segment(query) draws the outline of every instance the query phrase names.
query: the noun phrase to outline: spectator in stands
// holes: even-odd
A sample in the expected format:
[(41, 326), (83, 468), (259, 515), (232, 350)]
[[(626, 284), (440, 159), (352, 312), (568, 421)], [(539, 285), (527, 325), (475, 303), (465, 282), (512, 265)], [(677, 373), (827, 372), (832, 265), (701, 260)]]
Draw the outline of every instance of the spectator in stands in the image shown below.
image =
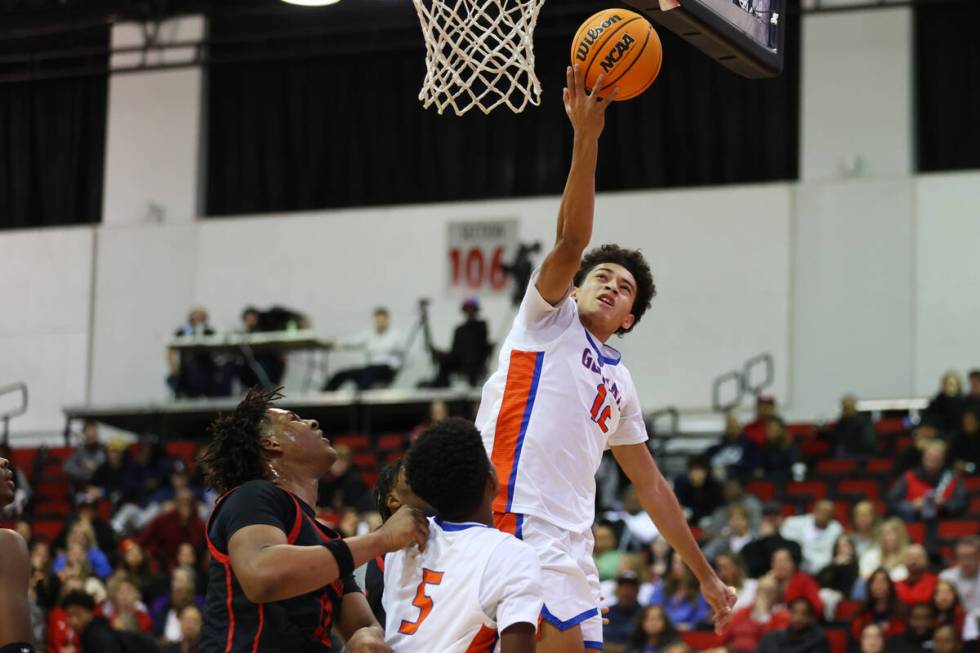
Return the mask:
[(958, 541), (955, 548), (956, 565), (940, 573), (940, 579), (951, 582), (955, 587), (958, 595), (966, 611), (980, 611), (980, 536), (969, 536)]
[(443, 399), (435, 399), (430, 402), (428, 416), (424, 419), (409, 432), (409, 443), (414, 443), (422, 433), (435, 423), (451, 417), (448, 405)]
[(137, 539), (144, 548), (158, 563), (161, 569), (172, 569), (176, 565), (177, 551), (181, 544), (187, 542), (200, 549), (206, 546), (203, 521), (199, 515), (197, 501), (190, 489), (185, 487), (178, 490), (172, 507), (154, 518)]
[(122, 560), (120, 567), (135, 583), (145, 601), (149, 604), (166, 591), (166, 582), (155, 571), (155, 566), (140, 544), (135, 539), (127, 538), (120, 543), (120, 550), (122, 554)]
[(851, 520), (852, 527), (851, 538), (855, 548), (858, 559), (868, 551), (878, 546), (880, 522), (880, 516), (875, 506), (871, 501), (863, 500), (855, 504), (852, 509)]
[(930, 444), (941, 440), (939, 431), (935, 426), (929, 423), (921, 423), (915, 429), (913, 433), (913, 446), (908, 447), (898, 452), (896, 460), (895, 471), (899, 473), (916, 468), (921, 465), (923, 451)]
[(737, 478), (726, 478), (722, 486), (722, 493), (724, 504), (716, 510), (704, 524), (705, 535), (709, 537), (717, 536), (721, 531), (727, 527), (729, 518), (729, 508), (733, 506), (740, 506), (746, 510), (748, 514), (750, 530), (754, 533), (760, 528), (763, 508), (762, 503), (758, 498), (746, 492), (743, 482)]
[(823, 603), (819, 595), (819, 587), (813, 578), (798, 568), (798, 564), (788, 549), (780, 549), (773, 554), (771, 571), (769, 575), (776, 583), (781, 598), (780, 602), (788, 605), (798, 598), (804, 598), (808, 600), (817, 614), (823, 614), (824, 610)]
[(888, 500), (893, 512), (907, 521), (925, 520), (930, 521), (940, 518), (953, 517), (962, 513), (966, 508), (968, 497), (965, 487), (957, 472), (946, 467), (946, 454), (947, 448), (945, 442), (937, 441), (929, 444), (923, 452), (922, 464), (915, 469), (905, 472), (894, 485), (889, 493)]
[(163, 646), (162, 653), (198, 653), (203, 619), (201, 611), (196, 605), (190, 605), (183, 608), (180, 613), (179, 618), (181, 633), (180, 641)]
[[(177, 398), (189, 398), (227, 396), (231, 394), (231, 376), (223, 373), (212, 351), (167, 348), (167, 359), (170, 372), (166, 382)], [(197, 336), (212, 336), (216, 333), (208, 323), (208, 312), (202, 307), (197, 307), (191, 310), (185, 323), (176, 329), (174, 338), (187, 338)]]
[(96, 602), (92, 596), (82, 591), (72, 591), (65, 598), (62, 603), (72, 630), (78, 633), (81, 653), (147, 653), (159, 651), (154, 642), (138, 633), (130, 633), (114, 630), (106, 618), (96, 614)]
[(117, 547), (117, 536), (110, 523), (97, 514), (97, 500), (87, 493), (81, 493), (76, 498), (76, 513), (68, 516), (59, 535), (54, 539), (53, 546), (57, 549), (63, 549), (67, 546), (68, 536), (77, 524), (86, 524), (94, 534), (97, 548), (102, 551), (110, 562), (114, 561)]
[(649, 575), (651, 583), (656, 583), (665, 577), (670, 568), (673, 554), (673, 550), (664, 537), (659, 536), (650, 543), (647, 553)]
[(774, 397), (765, 395), (759, 395), (756, 399), (756, 414), (754, 420), (746, 425), (744, 430), (746, 435), (757, 447), (762, 448), (766, 446), (766, 423), (769, 418), (778, 416), (776, 401)]
[(486, 363), (492, 348), (488, 338), (487, 322), (478, 317), (480, 308), (478, 300), (474, 298), (468, 298), (463, 303), (461, 309), (465, 317), (464, 322), (455, 328), (450, 351), (433, 350), (433, 354), (438, 363), (438, 374), (431, 381), (419, 383), (419, 387), (443, 388), (449, 387), (452, 374), (459, 374), (463, 375), (471, 387), (477, 387), (482, 381), (486, 372)]
[(859, 573), (863, 579), (868, 579), (874, 571), (880, 567), (886, 570), (894, 582), (907, 578), (908, 572), (904, 564), (906, 551), (909, 544), (909, 539), (906, 527), (901, 519), (894, 517), (888, 519), (883, 522), (880, 529), (878, 545), (868, 550), (859, 558)]
[(896, 591), (900, 600), (906, 604), (922, 603), (931, 601), (938, 579), (936, 575), (930, 571), (928, 554), (923, 546), (918, 544), (908, 546), (905, 557), (905, 565), (909, 575), (906, 579), (896, 582)]
[(932, 649), (933, 653), (960, 653), (962, 650), (962, 642), (960, 638), (960, 630), (950, 625), (946, 624), (936, 628), (933, 635), (932, 644)]
[(105, 449), (100, 440), (97, 424), (91, 420), (87, 420), (83, 423), (82, 432), (83, 443), (74, 452), (64, 464), (63, 469), (76, 489), (83, 488), (89, 484), (96, 471), (105, 461), (107, 457)]
[(957, 471), (968, 474), (974, 474), (980, 471), (980, 407), (971, 406), (963, 412), (961, 428), (952, 441), (949, 453), (949, 457)]
[(745, 560), (750, 577), (759, 578), (770, 570), (774, 553), (781, 549), (787, 549), (794, 560), (802, 560), (802, 554), (800, 545), (794, 541), (784, 538), (780, 533), (780, 528), (782, 521), (782, 506), (777, 502), (770, 502), (765, 505), (758, 537), (743, 548), (740, 553), (741, 557)]
[(968, 374), (968, 391), (964, 401), (966, 408), (972, 408), (980, 412), (980, 369), (972, 369)]
[(638, 551), (644, 549), (659, 535), (659, 531), (647, 512), (643, 508), (632, 485), (626, 488), (623, 497), (622, 510), (605, 512), (604, 518), (611, 522), (624, 524), (620, 539), (619, 549), (626, 551)]
[(793, 466), (801, 461), (801, 454), (799, 449), (783, 420), (777, 417), (768, 417), (765, 422), (766, 444), (762, 451), (762, 467), (765, 477), (769, 480), (781, 485), (793, 479)]
[(327, 383), (324, 389), (328, 391), (337, 390), (347, 382), (354, 382), (360, 391), (380, 386), (386, 386), (392, 383), (401, 365), (403, 354), (403, 339), (390, 325), (390, 314), (387, 308), (379, 307), (374, 310), (374, 327), (372, 331), (355, 338), (344, 341), (339, 345), (343, 348), (364, 350), (367, 358), (365, 366), (341, 371), (335, 374)]
[(789, 611), (777, 604), (778, 598), (778, 590), (775, 580), (769, 577), (759, 580), (753, 601), (747, 606), (738, 609), (734, 612), (732, 621), (720, 637), (730, 653), (755, 653), (762, 638), (768, 633), (786, 628), (789, 623)]
[(12, 474), (12, 480), (14, 484), (14, 493), (13, 500), (5, 506), (0, 507), (0, 520), (7, 519), (16, 519), (20, 517), (28, 503), (33, 493), (31, 486), (25, 473), (11, 462), (11, 447), (5, 443), (0, 443), (0, 459), (7, 460), (7, 468)]
[(661, 606), (648, 606), (641, 612), (636, 620), (630, 647), (626, 649), (628, 653), (664, 653), (669, 645), (679, 641), (679, 633), (670, 621), (664, 610)]
[(962, 633), (962, 638), (966, 646), (965, 650), (974, 653), (980, 649), (980, 610), (975, 610), (968, 613), (964, 625)]
[(603, 626), (603, 638), (607, 651), (619, 650), (623, 651), (633, 635), (638, 616), (642, 609), (638, 601), (640, 582), (636, 573), (630, 570), (625, 570), (620, 572), (616, 578), (615, 596), (616, 600), (605, 617), (609, 622)]
[(678, 630), (685, 631), (692, 629), (711, 618), (711, 610), (700, 592), (698, 583), (692, 572), (688, 569), (680, 555), (674, 555), (671, 560), (671, 566), (666, 577), (655, 585), (650, 601), (651, 605), (659, 605), (663, 607), (669, 620)]
[(934, 616), (932, 607), (930, 603), (919, 603), (910, 607), (907, 628), (903, 633), (889, 637), (886, 641), (886, 653), (920, 653), (927, 649), (931, 649), (931, 642), (933, 635), (933, 626)]
[(43, 540), (36, 540), (31, 544), (30, 555), (31, 571), (30, 586), (34, 596), (34, 600), (41, 610), (46, 611), (50, 610), (56, 606), (60, 597), (60, 592), (62, 583), (60, 577), (52, 570), (53, 562), (50, 544)]
[(786, 629), (772, 632), (765, 635), (759, 642), (758, 653), (829, 653), (829, 644), (823, 632), (816, 624), (818, 611), (808, 599), (800, 597), (789, 602), (790, 620)]
[(79, 521), (71, 529), (67, 537), (66, 552), (58, 554), (53, 563), (53, 569), (57, 574), (66, 571), (73, 573), (84, 572), (83, 577), (93, 573), (101, 579), (106, 579), (112, 574), (112, 568), (106, 555), (97, 545), (95, 535), (91, 525), (85, 522)]
[(79, 576), (65, 576), (62, 580), (61, 590), (58, 599), (57, 605), (48, 612), (46, 633), (45, 648), (46, 653), (79, 653), (79, 640), (78, 636), (71, 627), (68, 621), (66, 612), (62, 606), (62, 602), (69, 593), (75, 591), (84, 591), (84, 582)]
[(623, 554), (618, 547), (618, 542), (615, 530), (610, 523), (598, 523), (593, 530), (595, 543), (593, 550), (593, 558), (599, 574), (600, 581), (605, 581), (615, 579), (620, 571)]
[(962, 631), (966, 614), (961, 603), (955, 587), (951, 582), (940, 579), (936, 584), (932, 597), (932, 604), (935, 614), (935, 620), (936, 626), (947, 624), (953, 625), (958, 633)]
[(707, 461), (701, 456), (691, 456), (689, 460), (686, 474), (678, 476), (674, 482), (674, 492), (688, 519), (689, 523), (693, 526), (697, 526), (703, 518), (710, 516), (722, 503), (723, 499), (720, 486), (710, 475)]
[(96, 471), (86, 491), (86, 495), (93, 498), (104, 498), (110, 501), (114, 511), (125, 504), (138, 501), (141, 493), (143, 480), (139, 470), (133, 463), (129, 454), (127, 440), (119, 436), (110, 438), (106, 448), (107, 459)]
[(704, 454), (707, 458), (717, 480), (722, 481), (731, 478), (746, 480), (754, 479), (755, 473), (761, 463), (761, 457), (759, 447), (747, 437), (735, 414), (729, 413), (725, 419), (725, 427), (720, 442), (708, 448)]
[(664, 649), (664, 653), (692, 653), (692, 649), (682, 640), (679, 640), (667, 645), (666, 645)]
[(748, 511), (740, 505), (735, 505), (728, 508), (729, 519), (727, 527), (716, 537), (706, 544), (703, 548), (704, 556), (710, 561), (720, 554), (727, 553), (738, 554), (753, 538), (753, 534), (750, 528)]
[(752, 605), (755, 599), (758, 583), (756, 579), (747, 578), (744, 563), (737, 554), (729, 553), (721, 553), (714, 558), (714, 567), (720, 579), (728, 586), (735, 588), (737, 593), (737, 601), (732, 608), (733, 612)]
[(800, 544), (803, 557), (801, 568), (808, 574), (815, 574), (831, 563), (835, 544), (843, 532), (843, 527), (834, 518), (834, 503), (828, 500), (820, 500), (815, 503), (811, 514), (789, 516), (782, 522), (781, 535)]
[(115, 630), (141, 632), (148, 634), (153, 633), (153, 622), (145, 607), (137, 584), (123, 572), (116, 572), (107, 584), (108, 598), (102, 608), (102, 616), (106, 617)]
[(963, 411), (965, 407), (965, 398), (962, 392), (962, 383), (959, 375), (956, 371), (950, 370), (943, 375), (940, 390), (930, 402), (923, 414), (924, 420), (934, 425), (947, 435), (951, 436), (960, 426)]
[(202, 570), (199, 561), (198, 550), (191, 542), (182, 542), (178, 548), (175, 569), (186, 569), (193, 573), (195, 578), (195, 586), (197, 594), (204, 595), (206, 591), (207, 578), (205, 574)]
[(883, 630), (885, 637), (891, 637), (903, 633), (906, 628), (906, 606), (899, 600), (894, 584), (886, 569), (880, 568), (873, 572), (868, 582), (868, 597), (852, 620), (850, 633), (852, 644), (860, 641), (862, 631), (868, 624), (876, 624)]
[(328, 476), (320, 481), (317, 501), (318, 505), (334, 511), (339, 511), (344, 507), (352, 507), (359, 510), (366, 510), (372, 508), (372, 501), (369, 490), (363, 481), (358, 470), (353, 464), (353, 451), (346, 445), (339, 444), (335, 446), (337, 456)]
[(157, 599), (151, 607), (151, 613), (154, 625), (154, 631), (158, 637), (170, 642), (180, 641), (181, 633), (179, 614), (186, 606), (195, 605), (203, 610), (204, 604), (204, 597), (196, 594), (195, 578), (192, 570), (179, 568), (172, 571), (170, 593)]
[[(240, 359), (237, 364), (239, 380), (245, 388), (257, 387), (272, 388), (279, 386), (285, 374), (286, 366), (286, 358), (282, 351), (267, 348)], [(288, 317), (284, 320), (282, 309), (273, 309), (264, 313), (249, 305), (241, 313), (242, 333), (252, 334), (287, 330)]]
[(826, 432), (827, 436), (832, 444), (834, 455), (838, 458), (864, 457), (873, 455), (876, 450), (876, 436), (873, 426), (868, 418), (857, 411), (857, 398), (853, 395), (845, 395), (841, 400), (841, 410), (840, 417)]
[(167, 452), (160, 438), (152, 434), (144, 434), (139, 442), (132, 472), (136, 478), (140, 479), (140, 486), (132, 500), (119, 507), (112, 519), (113, 528), (122, 535), (131, 535), (139, 532), (173, 499), (177, 490), (188, 485), (187, 475), (181, 469), (181, 464), (176, 465)]
[(882, 627), (875, 623), (869, 623), (862, 628), (860, 635), (858, 649), (858, 653), (884, 653), (885, 647), (885, 636)]
[(832, 561), (820, 571), (815, 578), (821, 587), (820, 595), (825, 605), (827, 619), (832, 619), (836, 606), (842, 601), (850, 598), (856, 581), (858, 577), (858, 565), (855, 549), (850, 537), (846, 534), (841, 534), (834, 545), (834, 553)]

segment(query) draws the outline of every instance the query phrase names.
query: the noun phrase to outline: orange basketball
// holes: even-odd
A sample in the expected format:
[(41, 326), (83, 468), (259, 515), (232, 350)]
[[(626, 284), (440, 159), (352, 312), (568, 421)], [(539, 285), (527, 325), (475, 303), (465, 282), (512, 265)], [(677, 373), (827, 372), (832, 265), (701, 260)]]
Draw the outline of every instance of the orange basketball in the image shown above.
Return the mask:
[(577, 64), (583, 73), (586, 87), (591, 90), (600, 74), (605, 74), (604, 87), (598, 90), (601, 97), (607, 97), (615, 87), (621, 88), (617, 100), (626, 100), (638, 96), (650, 86), (659, 74), (662, 61), (662, 46), (658, 35), (648, 20), (640, 13), (617, 8), (600, 11), (584, 22), (575, 35), (571, 49), (571, 58), (573, 66)]

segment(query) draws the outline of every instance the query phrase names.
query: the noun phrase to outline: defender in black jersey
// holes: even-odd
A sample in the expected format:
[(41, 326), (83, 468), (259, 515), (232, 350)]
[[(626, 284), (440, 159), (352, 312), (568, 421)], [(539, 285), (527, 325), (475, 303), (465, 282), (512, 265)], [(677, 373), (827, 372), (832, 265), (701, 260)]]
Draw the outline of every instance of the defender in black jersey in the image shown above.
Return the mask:
[[(33, 640), (27, 595), (30, 567), (26, 545), (20, 535), (10, 530), (0, 529), (0, 653), (33, 653), (35, 649), (32, 644)], [(13, 501), (14, 491), (13, 475), (6, 459), (0, 458), (0, 509)]]
[(333, 650), (330, 633), (335, 627), (346, 641), (345, 650), (354, 653), (389, 653), (383, 633), (350, 572), (374, 557), (414, 544), (424, 546), (428, 534), (424, 514), (407, 507), (398, 511), (378, 532), (341, 540), (338, 534), (316, 521), (314, 509), (318, 480), (330, 469), (336, 454), (314, 420), (303, 420), (293, 413), (270, 406), (280, 396), (277, 391), (251, 390), (232, 414), (217, 418), (209, 428), (210, 441), (201, 460), (209, 485), (222, 494), (206, 525), (211, 561), (200, 651), (206, 653), (322, 653)]

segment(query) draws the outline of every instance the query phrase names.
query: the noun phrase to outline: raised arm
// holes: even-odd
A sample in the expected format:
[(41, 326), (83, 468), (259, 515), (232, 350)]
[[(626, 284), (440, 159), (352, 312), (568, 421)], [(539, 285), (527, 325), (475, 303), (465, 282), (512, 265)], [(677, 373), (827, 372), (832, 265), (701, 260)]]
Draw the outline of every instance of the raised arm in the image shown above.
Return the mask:
[[(556, 243), (542, 264), (536, 284), (537, 289), (545, 300), (554, 305), (565, 296), (579, 266), (582, 254), (591, 240), (595, 198), (595, 179), (598, 151), (598, 141), (603, 129), (606, 108), (619, 92), (617, 88), (606, 102), (595, 94), (589, 95), (585, 88), (582, 73), (578, 65), (567, 68), (567, 86), (563, 92), (565, 109), (574, 130), (574, 141), (571, 165), (558, 214)], [(595, 84), (597, 88), (602, 86), (605, 77), (600, 76)]]
[(681, 557), (700, 582), (702, 593), (712, 609), (716, 632), (720, 634), (730, 621), (734, 604), (737, 598), (733, 590), (722, 583), (703, 555), (692, 534), (673, 491), (655, 464), (646, 443), (611, 447), (614, 456), (634, 487), (641, 504), (653, 520), (660, 532), (671, 546)]
[[(230, 563), (247, 598), (254, 603), (264, 603), (284, 600), (314, 591), (337, 580), (340, 576), (340, 568), (332, 553), (322, 546), (297, 546), (288, 544), (285, 533), (277, 527), (266, 525), (252, 525), (238, 530), (229, 540)], [(344, 539), (350, 550), (355, 568), (375, 557), (416, 543), (423, 548), (428, 535), (428, 524), (422, 512), (403, 506), (381, 529), (372, 533)]]

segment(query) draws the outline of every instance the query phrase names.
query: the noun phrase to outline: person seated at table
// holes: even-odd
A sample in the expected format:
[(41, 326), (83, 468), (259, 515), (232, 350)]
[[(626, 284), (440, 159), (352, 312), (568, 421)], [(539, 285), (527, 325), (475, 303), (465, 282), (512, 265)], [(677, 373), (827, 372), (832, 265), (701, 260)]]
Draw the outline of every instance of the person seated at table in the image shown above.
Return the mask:
[(374, 324), (372, 330), (360, 336), (340, 343), (341, 348), (350, 349), (360, 349), (365, 351), (367, 360), (365, 366), (342, 370), (333, 375), (324, 387), (325, 391), (334, 391), (340, 389), (345, 383), (354, 382), (359, 390), (366, 390), (376, 387), (389, 385), (395, 378), (403, 357), (403, 340), (396, 330), (391, 328), (390, 314), (387, 308), (379, 307), (374, 310), (373, 317)]

